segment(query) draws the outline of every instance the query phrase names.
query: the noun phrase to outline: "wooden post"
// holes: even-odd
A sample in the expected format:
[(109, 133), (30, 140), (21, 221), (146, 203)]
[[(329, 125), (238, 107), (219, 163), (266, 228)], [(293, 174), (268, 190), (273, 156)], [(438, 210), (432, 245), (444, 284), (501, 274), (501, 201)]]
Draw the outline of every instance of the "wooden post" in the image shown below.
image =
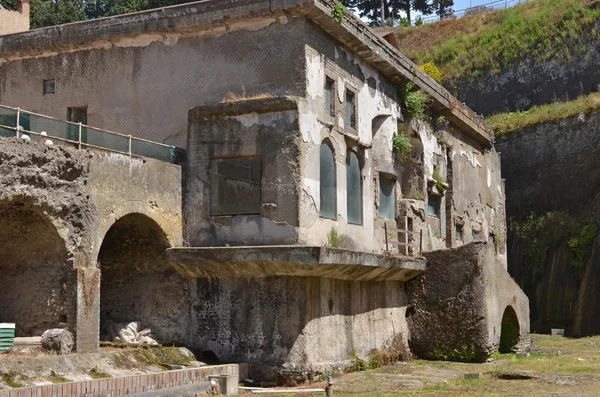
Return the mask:
[(332, 378), (330, 375), (328, 378), (328, 383), (326, 387), (326, 397), (332, 397), (333, 389), (333, 385)]

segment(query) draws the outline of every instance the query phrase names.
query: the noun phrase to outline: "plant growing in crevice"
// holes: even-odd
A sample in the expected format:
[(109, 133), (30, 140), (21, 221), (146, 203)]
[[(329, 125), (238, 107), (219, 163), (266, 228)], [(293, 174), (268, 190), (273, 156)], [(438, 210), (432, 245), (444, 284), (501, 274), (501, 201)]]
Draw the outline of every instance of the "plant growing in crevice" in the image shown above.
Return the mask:
[(343, 248), (344, 246), (344, 236), (338, 232), (337, 228), (333, 227), (332, 227), (327, 236), (328, 240), (327, 244), (326, 246), (330, 248)]
[(345, 7), (341, 1), (337, 1), (334, 5), (331, 12), (332, 19), (338, 23), (342, 23), (345, 17), (348, 13), (349, 12), (347, 8)]
[(409, 136), (405, 133), (398, 133), (394, 132), (392, 139), (392, 145), (393, 149), (397, 156), (400, 161), (405, 161), (409, 157), (412, 150), (412, 145)]
[(426, 107), (429, 98), (427, 94), (419, 89), (416, 84), (411, 82), (404, 85), (400, 90), (400, 98), (403, 105), (402, 108), (402, 112), (404, 117), (409, 120), (416, 119), (420, 119), (423, 117)]
[(446, 179), (439, 174), (439, 171), (438, 166), (434, 166), (432, 177), (435, 180), (438, 191), (443, 195), (447, 188)]

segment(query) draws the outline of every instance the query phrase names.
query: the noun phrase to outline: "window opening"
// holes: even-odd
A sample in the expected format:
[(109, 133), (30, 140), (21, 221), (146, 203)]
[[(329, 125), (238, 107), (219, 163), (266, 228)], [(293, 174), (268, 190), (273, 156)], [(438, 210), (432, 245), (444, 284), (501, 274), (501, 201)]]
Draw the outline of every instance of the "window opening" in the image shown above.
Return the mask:
[(393, 220), (395, 219), (395, 212), (396, 208), (395, 197), (395, 189), (396, 181), (391, 177), (380, 173), (379, 178), (379, 199), (378, 216), (382, 218)]
[(349, 152), (347, 159), (347, 218), (349, 223), (358, 224), (362, 224), (362, 182), (360, 166), (357, 154), (353, 152)]
[(326, 78), (325, 91), (325, 110), (327, 115), (334, 117), (335, 113), (334, 99), (335, 97), (334, 82), (331, 78)]
[(252, 157), (241, 157), (218, 159), (212, 160), (212, 164), (211, 171), (212, 175), (211, 192), (211, 216), (228, 215), (259, 214), (261, 210), (261, 163), (259, 155)]
[(322, 142), (320, 149), (320, 216), (325, 218), (336, 219), (336, 170), (334, 154), (332, 149), (328, 143)]
[(347, 91), (346, 94), (346, 113), (345, 122), (346, 126), (350, 127), (355, 129), (356, 127), (355, 96), (353, 92)]
[(53, 94), (55, 93), (55, 80), (53, 79), (49, 79), (51, 80), (44, 80), (43, 83), (43, 93), (44, 95)]
[(436, 217), (439, 217), (440, 214), (441, 198), (440, 196), (429, 194), (428, 197), (428, 215)]

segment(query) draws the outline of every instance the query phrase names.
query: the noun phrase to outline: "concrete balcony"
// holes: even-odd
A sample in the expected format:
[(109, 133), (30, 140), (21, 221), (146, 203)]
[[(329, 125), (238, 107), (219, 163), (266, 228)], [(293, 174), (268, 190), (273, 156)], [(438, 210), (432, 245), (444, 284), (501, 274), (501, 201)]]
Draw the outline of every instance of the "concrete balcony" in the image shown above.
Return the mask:
[(242, 246), (240, 247), (212, 247), (172, 248), (167, 250), (169, 261), (179, 271), (191, 277), (210, 278), (259, 278), (277, 276), (316, 277), (356, 281), (407, 281), (423, 272), (425, 268), (425, 259), (382, 255), (342, 249), (337, 249), (314, 246)]

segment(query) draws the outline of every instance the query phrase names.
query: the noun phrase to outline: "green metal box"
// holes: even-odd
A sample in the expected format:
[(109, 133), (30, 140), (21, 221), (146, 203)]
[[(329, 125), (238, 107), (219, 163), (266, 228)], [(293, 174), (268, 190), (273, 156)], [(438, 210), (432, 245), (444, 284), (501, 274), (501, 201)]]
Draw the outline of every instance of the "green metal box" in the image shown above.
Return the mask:
[(13, 323), (0, 323), (0, 352), (6, 351), (8, 349), (14, 346), (15, 324)]

